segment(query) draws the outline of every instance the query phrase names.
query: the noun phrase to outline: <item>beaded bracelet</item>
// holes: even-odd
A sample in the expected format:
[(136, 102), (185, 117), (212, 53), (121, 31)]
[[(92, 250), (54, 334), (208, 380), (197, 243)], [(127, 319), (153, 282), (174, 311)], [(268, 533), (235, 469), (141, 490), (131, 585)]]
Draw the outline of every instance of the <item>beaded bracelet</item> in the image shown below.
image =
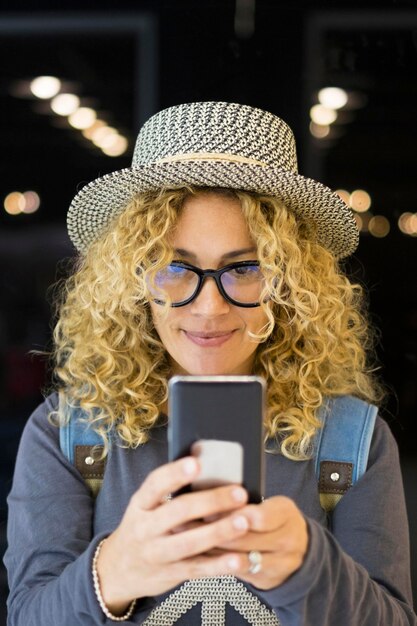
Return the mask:
[(92, 566), (92, 573), (94, 590), (99, 604), (101, 609), (106, 617), (114, 621), (120, 622), (126, 620), (130, 618), (135, 608), (136, 604), (136, 599), (133, 600), (125, 614), (121, 616), (116, 616), (111, 613), (107, 607), (104, 601), (101, 593), (98, 574), (97, 569), (97, 562), (100, 551), (105, 539), (103, 539), (98, 545), (95, 552), (93, 559)]

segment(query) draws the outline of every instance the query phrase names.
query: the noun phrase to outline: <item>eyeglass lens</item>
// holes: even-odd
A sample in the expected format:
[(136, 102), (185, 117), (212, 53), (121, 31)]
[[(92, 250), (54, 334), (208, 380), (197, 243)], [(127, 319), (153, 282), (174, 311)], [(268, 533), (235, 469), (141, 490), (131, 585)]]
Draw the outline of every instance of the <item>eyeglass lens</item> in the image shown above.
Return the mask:
[[(189, 300), (197, 290), (200, 282), (200, 276), (194, 271), (181, 265), (171, 264), (157, 273), (155, 277), (155, 286), (156, 290), (154, 294), (161, 303), (168, 298), (173, 305)], [(259, 302), (263, 284), (261, 269), (256, 265), (240, 266), (236, 265), (223, 272), (220, 277), (221, 284), (228, 297), (233, 301), (244, 304), (254, 304)]]

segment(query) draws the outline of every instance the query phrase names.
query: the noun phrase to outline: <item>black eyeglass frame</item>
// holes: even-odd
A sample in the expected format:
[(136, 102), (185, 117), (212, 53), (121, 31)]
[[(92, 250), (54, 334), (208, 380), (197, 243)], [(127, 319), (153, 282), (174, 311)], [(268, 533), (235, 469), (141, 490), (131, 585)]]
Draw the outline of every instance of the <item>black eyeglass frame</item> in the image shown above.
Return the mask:
[[(223, 298), (232, 305), (247, 308), (254, 308), (260, 306), (260, 302), (254, 303), (243, 303), (233, 300), (226, 292), (221, 282), (221, 276), (228, 271), (241, 267), (260, 266), (259, 261), (242, 261), (229, 264), (217, 270), (209, 269), (202, 269), (182, 261), (172, 261), (169, 265), (183, 268), (193, 272), (198, 276), (198, 284), (192, 296), (185, 300), (178, 303), (171, 303), (171, 308), (178, 308), (187, 305), (197, 298), (203, 286), (204, 282), (207, 277), (212, 277), (215, 281), (218, 289)], [(157, 299), (152, 299), (156, 304), (165, 305), (164, 301)]]

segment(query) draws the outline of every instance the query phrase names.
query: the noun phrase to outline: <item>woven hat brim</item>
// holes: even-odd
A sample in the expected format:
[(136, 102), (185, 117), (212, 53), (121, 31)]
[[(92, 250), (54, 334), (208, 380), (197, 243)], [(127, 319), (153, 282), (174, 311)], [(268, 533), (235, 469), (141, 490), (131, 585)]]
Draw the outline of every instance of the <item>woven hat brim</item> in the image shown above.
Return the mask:
[(219, 161), (196, 161), (192, 162), (174, 162), (155, 165), (127, 168), (105, 175), (88, 184), (79, 191), (71, 203), (68, 213), (68, 233), (78, 251), (85, 252), (91, 243), (99, 237), (116, 215), (120, 214), (138, 193), (163, 188), (176, 188), (187, 185), (221, 187), (252, 191), (279, 198), (287, 208), (300, 217), (312, 220), (316, 223), (318, 241), (340, 259), (348, 256), (356, 249), (359, 241), (359, 234), (352, 211), (337, 195), (324, 185), (312, 179), (275, 167)]

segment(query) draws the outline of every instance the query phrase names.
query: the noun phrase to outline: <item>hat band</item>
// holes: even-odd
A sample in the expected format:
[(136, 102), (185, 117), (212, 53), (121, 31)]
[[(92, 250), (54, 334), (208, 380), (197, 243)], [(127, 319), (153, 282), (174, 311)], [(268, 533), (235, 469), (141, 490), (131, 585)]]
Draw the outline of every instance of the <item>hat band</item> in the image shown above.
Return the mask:
[(219, 161), (225, 161), (229, 162), (242, 163), (267, 167), (269, 164), (253, 159), (238, 155), (223, 153), (212, 153), (199, 152), (195, 153), (187, 153), (174, 155), (162, 158), (155, 161), (154, 164), (159, 164), (175, 162), (188, 161), (210, 160)]

